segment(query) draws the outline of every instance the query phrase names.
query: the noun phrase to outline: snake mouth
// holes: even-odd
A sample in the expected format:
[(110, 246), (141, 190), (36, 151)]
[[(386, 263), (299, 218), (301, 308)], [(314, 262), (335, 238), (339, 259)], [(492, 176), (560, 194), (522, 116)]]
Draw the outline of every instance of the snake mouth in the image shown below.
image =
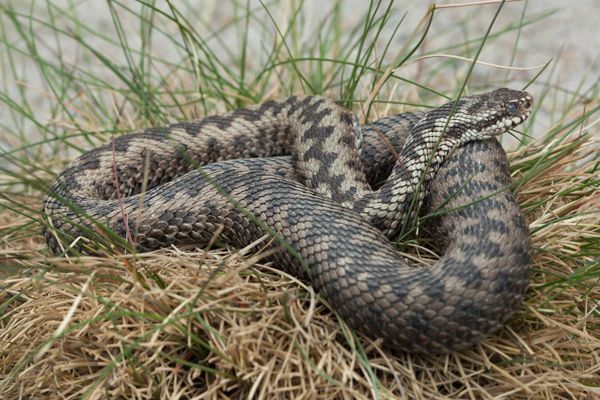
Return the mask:
[(468, 141), (479, 138), (489, 138), (503, 134), (516, 127), (522, 123), (531, 115), (531, 111), (526, 111), (516, 115), (505, 115), (507, 114), (495, 115), (484, 122), (480, 122), (479, 127), (464, 137), (465, 141)]
[(503, 129), (508, 130), (512, 128), (517, 126), (523, 122), (531, 115), (531, 111), (527, 111), (519, 115), (499, 118), (500, 119), (487, 129), (497, 130), (495, 129)]
[[(531, 110), (533, 103), (532, 97), (527, 96), (517, 101), (507, 103), (504, 112), (496, 114), (489, 121), (487, 126), (482, 129), (482, 132), (493, 136), (501, 134), (508, 131), (524, 122), (531, 114)], [(509, 106), (515, 107), (511, 110)]]

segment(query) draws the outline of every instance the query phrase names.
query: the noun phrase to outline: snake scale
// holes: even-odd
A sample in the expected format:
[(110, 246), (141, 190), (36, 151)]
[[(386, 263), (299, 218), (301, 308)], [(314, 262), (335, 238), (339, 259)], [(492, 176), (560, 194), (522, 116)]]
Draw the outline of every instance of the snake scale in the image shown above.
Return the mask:
[[(121, 136), (112, 142), (81, 155), (56, 177), (43, 203), (47, 224), (43, 231), (48, 247), (55, 253), (75, 252), (92, 253), (107, 243), (105, 226), (123, 238), (129, 233), (138, 251), (191, 243), (206, 244), (216, 235), (228, 244), (242, 248), (269, 233), (274, 236), (272, 260), (287, 271), (309, 281), (349, 325), (371, 337), (380, 338), (388, 348), (427, 353), (449, 352), (473, 344), (498, 328), (517, 310), (527, 288), (532, 253), (527, 225), (509, 189), (510, 179), (505, 153), (493, 137), (509, 130), (528, 118), (534, 97), (527, 92), (500, 88), (487, 93), (463, 97), (426, 113), (407, 113), (384, 118), (360, 128), (353, 114), (326, 97), (298, 96), (269, 101), (225, 114)], [(443, 251), (440, 260), (428, 268), (417, 268), (407, 263), (389, 240), (415, 212), (415, 205), (424, 202), (428, 210), (438, 210), (431, 225), (436, 242)]]

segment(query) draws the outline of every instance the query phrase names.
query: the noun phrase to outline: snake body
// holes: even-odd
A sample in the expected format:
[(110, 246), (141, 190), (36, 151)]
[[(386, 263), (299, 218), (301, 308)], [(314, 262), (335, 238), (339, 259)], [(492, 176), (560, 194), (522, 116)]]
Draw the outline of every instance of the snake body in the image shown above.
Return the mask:
[[(491, 139), (526, 120), (533, 100), (529, 93), (507, 89), (462, 98), (426, 113), (407, 113), (385, 118), (360, 128), (351, 113), (331, 100), (316, 96), (296, 96), (190, 122), (183, 122), (120, 137), (77, 158), (55, 179), (43, 203), (48, 223), (43, 233), (52, 252), (94, 252), (106, 239), (106, 227), (125, 238), (128, 233), (139, 251), (190, 243), (208, 243), (216, 235), (229, 244), (242, 248), (267, 234), (274, 236), (275, 264), (308, 281), (327, 299), (333, 309), (351, 326), (373, 337), (382, 338), (385, 346), (401, 350), (434, 353), (453, 351), (470, 345), (501, 326), (517, 309), (526, 291), (531, 260), (531, 247), (527, 226), (509, 189), (510, 181), (506, 157), (498, 142)], [(386, 236), (393, 238), (424, 198), (428, 210), (440, 210), (430, 225), (444, 254), (430, 268), (415, 268), (406, 263)], [(361, 154), (356, 146), (361, 135)]]

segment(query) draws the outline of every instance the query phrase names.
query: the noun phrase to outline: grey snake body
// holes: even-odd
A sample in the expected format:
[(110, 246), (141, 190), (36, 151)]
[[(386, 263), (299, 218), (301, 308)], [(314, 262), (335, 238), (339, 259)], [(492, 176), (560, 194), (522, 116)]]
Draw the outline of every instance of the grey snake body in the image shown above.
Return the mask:
[[(275, 236), (273, 258), (277, 265), (310, 282), (348, 324), (370, 336), (382, 338), (386, 347), (432, 353), (456, 350), (476, 342), (499, 327), (516, 311), (526, 291), (532, 253), (527, 225), (509, 189), (510, 177), (504, 152), (494, 137), (527, 119), (533, 99), (529, 93), (501, 88), (492, 92), (462, 98), (426, 113), (407, 113), (378, 120), (360, 130), (350, 112), (324, 97), (308, 96), (274, 100), (226, 114), (122, 136), (77, 158), (55, 179), (43, 203), (48, 224), (43, 233), (52, 252), (92, 252), (105, 238), (100, 223), (124, 238), (129, 231), (138, 250), (143, 251), (174, 245), (209, 242), (217, 233), (227, 243), (241, 248), (269, 233)], [(424, 197), (429, 211), (442, 208), (431, 225), (443, 253), (439, 261), (429, 268), (415, 268), (406, 263), (386, 237), (393, 237)], [(357, 148), (359, 129), (363, 136), (362, 153)], [(385, 179), (379, 188), (373, 191), (373, 182)]]

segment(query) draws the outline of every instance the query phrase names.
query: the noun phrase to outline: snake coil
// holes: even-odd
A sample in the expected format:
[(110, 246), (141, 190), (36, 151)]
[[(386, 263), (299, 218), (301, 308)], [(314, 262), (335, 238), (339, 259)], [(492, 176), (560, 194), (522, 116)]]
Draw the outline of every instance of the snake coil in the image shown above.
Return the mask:
[[(144, 251), (172, 245), (208, 242), (219, 230), (222, 241), (242, 247), (269, 233), (276, 235), (274, 260), (279, 267), (310, 281), (349, 325), (395, 349), (432, 353), (452, 351), (470, 345), (501, 326), (517, 309), (526, 291), (531, 260), (531, 247), (527, 225), (509, 189), (510, 179), (505, 153), (493, 138), (527, 119), (534, 99), (527, 92), (500, 88), (491, 92), (462, 98), (425, 113), (407, 113), (384, 118), (362, 128), (362, 151), (358, 152), (354, 115), (327, 98), (315, 96), (297, 96), (267, 102), (225, 114), (121, 136), (111, 143), (89, 151), (71, 163), (54, 181), (44, 201), (43, 211), (48, 221), (43, 233), (52, 252), (93, 252), (107, 239), (96, 226), (105, 226), (124, 238), (129, 231), (138, 250)], [(406, 263), (386, 236), (393, 238), (422, 201), (437, 216), (430, 225), (444, 254), (430, 268), (415, 268)]]

